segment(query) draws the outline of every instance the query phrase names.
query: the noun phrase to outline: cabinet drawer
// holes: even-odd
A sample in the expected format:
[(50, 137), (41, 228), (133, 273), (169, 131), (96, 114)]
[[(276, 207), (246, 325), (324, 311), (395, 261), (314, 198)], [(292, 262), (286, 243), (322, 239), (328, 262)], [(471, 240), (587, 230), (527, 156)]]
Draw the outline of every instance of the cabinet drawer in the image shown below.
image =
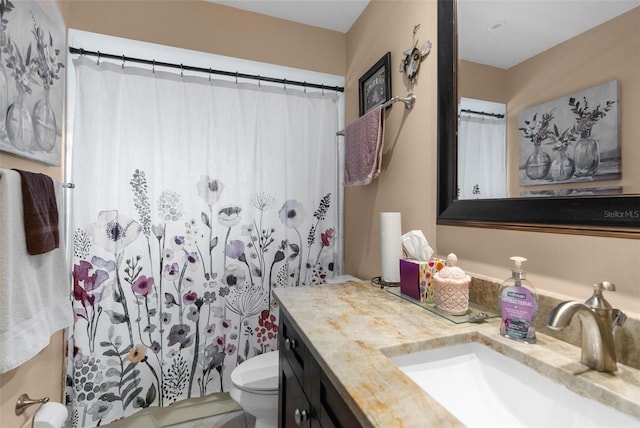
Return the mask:
[(306, 352), (306, 348), (304, 343), (297, 332), (290, 324), (286, 317), (281, 316), (280, 335), (278, 336), (280, 353), (283, 355), (284, 359), (290, 366), (298, 381), (303, 384), (304, 380), (304, 376)]

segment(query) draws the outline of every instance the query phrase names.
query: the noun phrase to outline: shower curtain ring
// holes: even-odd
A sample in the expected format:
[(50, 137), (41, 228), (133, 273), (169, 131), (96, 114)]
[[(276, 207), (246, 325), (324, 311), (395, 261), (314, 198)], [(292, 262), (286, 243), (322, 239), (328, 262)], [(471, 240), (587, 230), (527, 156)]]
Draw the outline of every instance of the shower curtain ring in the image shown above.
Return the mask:
[(261, 78), (259, 74), (258, 76), (258, 85), (260, 89), (261, 86)]
[(287, 80), (285, 77), (284, 81), (284, 85), (283, 83), (284, 89), (285, 92), (287, 88), (286, 86)]
[(180, 75), (182, 79), (183, 77), (183, 64), (180, 64), (180, 68), (181, 70)]
[(100, 51), (97, 51), (97, 58), (96, 65), (99, 66), (100, 64)]
[(209, 70), (209, 74), (208, 78), (209, 82), (211, 82), (211, 78), (212, 70), (210, 66)]
[(154, 58), (152, 68), (152, 74), (155, 74), (155, 62), (156, 62)]
[(305, 95), (307, 93), (307, 89), (306, 84), (307, 83), (305, 80), (303, 85), (304, 87), (304, 91)]
[(125, 56), (123, 53), (122, 58), (121, 69), (124, 69), (125, 60)]
[(236, 71), (235, 76), (235, 83), (237, 86), (238, 82), (238, 71)]

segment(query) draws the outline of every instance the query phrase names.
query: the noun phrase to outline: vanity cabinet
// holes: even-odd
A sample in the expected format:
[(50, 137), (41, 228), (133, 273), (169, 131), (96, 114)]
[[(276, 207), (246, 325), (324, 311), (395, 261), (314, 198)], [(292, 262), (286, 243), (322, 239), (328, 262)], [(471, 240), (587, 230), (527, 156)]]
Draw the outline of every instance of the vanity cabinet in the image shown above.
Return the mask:
[(279, 427), (284, 428), (293, 427), (316, 428), (349, 428), (361, 426), (332, 383), (323, 371), (299, 332), (295, 328), (285, 311), (281, 307), (280, 316), (280, 326), (278, 339), (279, 347)]

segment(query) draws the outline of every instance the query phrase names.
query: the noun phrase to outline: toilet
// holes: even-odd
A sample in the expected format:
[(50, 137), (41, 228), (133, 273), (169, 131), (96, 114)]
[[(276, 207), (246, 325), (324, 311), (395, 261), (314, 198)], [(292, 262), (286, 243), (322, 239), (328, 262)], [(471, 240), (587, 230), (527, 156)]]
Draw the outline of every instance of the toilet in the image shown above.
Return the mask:
[(231, 374), (231, 387), (229, 391), (231, 397), (248, 413), (256, 418), (255, 428), (277, 428), (278, 416), (278, 386), (279, 370), (278, 363), (279, 351), (272, 351), (250, 358), (236, 367)]

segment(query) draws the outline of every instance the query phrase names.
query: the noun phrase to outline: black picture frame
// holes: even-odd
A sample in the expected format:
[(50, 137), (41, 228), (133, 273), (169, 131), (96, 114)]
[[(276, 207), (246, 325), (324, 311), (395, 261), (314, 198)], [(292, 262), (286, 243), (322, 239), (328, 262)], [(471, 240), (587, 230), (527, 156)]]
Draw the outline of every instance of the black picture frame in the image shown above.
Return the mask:
[(379, 60), (364, 74), (359, 78), (359, 115), (361, 116), (376, 107), (383, 104), (391, 99), (391, 75), (390, 71), (391, 57), (391, 53), (389, 51)]

